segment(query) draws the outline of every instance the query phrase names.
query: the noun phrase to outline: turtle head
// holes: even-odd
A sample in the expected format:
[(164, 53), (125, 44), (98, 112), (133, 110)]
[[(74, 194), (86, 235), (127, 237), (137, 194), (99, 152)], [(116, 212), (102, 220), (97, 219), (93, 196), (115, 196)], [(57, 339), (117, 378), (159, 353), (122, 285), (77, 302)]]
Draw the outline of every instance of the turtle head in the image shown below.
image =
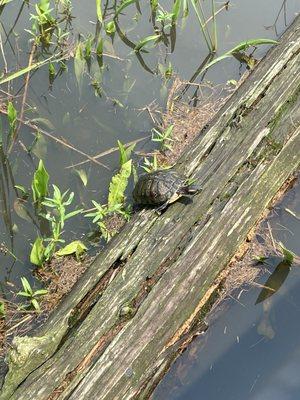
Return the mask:
[(185, 186), (185, 193), (190, 194), (194, 194), (199, 193), (202, 189), (200, 185), (194, 184), (189, 185)]
[(202, 190), (202, 187), (200, 185), (196, 184), (189, 184), (187, 181), (187, 184), (182, 188), (181, 193), (184, 195), (192, 195), (198, 193)]

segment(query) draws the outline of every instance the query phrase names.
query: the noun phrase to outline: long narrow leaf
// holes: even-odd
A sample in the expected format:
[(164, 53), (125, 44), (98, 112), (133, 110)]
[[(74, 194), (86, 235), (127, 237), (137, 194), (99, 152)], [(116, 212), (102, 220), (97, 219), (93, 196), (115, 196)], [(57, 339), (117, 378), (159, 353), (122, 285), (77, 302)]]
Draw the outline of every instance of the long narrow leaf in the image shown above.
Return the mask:
[[(55, 54), (47, 59), (39, 62), (37, 62), (18, 71), (7, 75), (4, 78), (0, 79), (0, 85), (13, 80), (27, 73), (44, 65), (48, 63), (55, 58)], [(59, 61), (63, 59), (61, 58), (54, 61)]]
[(172, 21), (173, 23), (176, 22), (179, 16), (179, 14), (181, 6), (182, 0), (175, 0), (175, 2), (172, 9)]
[(150, 35), (152, 36), (148, 36), (141, 40), (137, 43), (134, 49), (135, 51), (139, 51), (147, 44), (151, 42), (156, 41), (162, 37), (159, 35)]
[(226, 53), (226, 54), (230, 53), (231, 54), (235, 52), (237, 52), (245, 50), (252, 46), (255, 46), (267, 44), (278, 44), (278, 41), (269, 39), (251, 39), (241, 42), (236, 46), (227, 52)]
[(209, 34), (210, 33), (206, 30), (205, 23), (204, 19), (201, 16), (198, 9), (197, 4), (195, 0), (191, 0), (192, 5), (195, 11), (197, 18), (199, 22), (200, 26), (202, 32), (207, 45), (209, 50), (212, 51), (213, 49), (213, 48)]
[(100, 0), (96, 0), (96, 9), (98, 21), (102, 24), (103, 24), (103, 17), (102, 13), (101, 6), (102, 1)]
[(252, 39), (250, 40), (244, 41), (240, 43), (236, 46), (219, 57), (216, 58), (206, 65), (204, 67), (201, 71), (201, 73), (203, 72), (215, 64), (223, 60), (224, 59), (229, 58), (235, 54), (233, 53), (237, 53), (241, 51), (245, 50), (250, 47), (253, 46), (268, 44), (278, 44), (278, 42), (274, 40), (268, 39)]

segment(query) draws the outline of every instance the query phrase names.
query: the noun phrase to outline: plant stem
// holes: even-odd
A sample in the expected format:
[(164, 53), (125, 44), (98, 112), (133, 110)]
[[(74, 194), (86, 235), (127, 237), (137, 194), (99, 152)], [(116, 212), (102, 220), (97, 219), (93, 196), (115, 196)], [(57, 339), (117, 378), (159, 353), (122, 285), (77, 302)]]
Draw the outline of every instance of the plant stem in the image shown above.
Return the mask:
[(218, 46), (217, 39), (217, 30), (216, 19), (215, 2), (216, 1), (212, 0), (212, 10), (213, 28), (213, 51), (216, 52), (217, 50), (217, 44)]
[(210, 52), (214, 51), (213, 50), (213, 47), (209, 33), (206, 28), (205, 25), (203, 17), (203, 11), (201, 7), (201, 5), (199, 2), (199, 8), (202, 15), (202, 17), (199, 12), (199, 11), (195, 2), (195, 0), (191, 0), (191, 2), (195, 11), (197, 17), (199, 22), (200, 26), (202, 32), (206, 43)]
[[(21, 108), (18, 126), (17, 127), (14, 132), (12, 139), (7, 152), (7, 156), (9, 155), (17, 139), (19, 130), (22, 123), (21, 121), (23, 120), (25, 106), (28, 90), (29, 81), (30, 75), (30, 70), (29, 70), (26, 76), (25, 80), (24, 93), (23, 95)], [(28, 68), (32, 68), (31, 67), (36, 49), (36, 45), (35, 42), (32, 46), (31, 52), (30, 52), (28, 64)]]

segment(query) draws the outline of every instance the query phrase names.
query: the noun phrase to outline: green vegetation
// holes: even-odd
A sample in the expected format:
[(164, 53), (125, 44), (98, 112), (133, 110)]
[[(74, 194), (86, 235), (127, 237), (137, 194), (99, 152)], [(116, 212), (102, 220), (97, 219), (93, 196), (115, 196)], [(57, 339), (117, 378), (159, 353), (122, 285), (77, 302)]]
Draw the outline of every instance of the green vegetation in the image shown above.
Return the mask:
[(93, 223), (97, 224), (103, 238), (108, 242), (116, 231), (111, 231), (107, 226), (107, 219), (114, 215), (118, 215), (122, 217), (126, 220), (129, 220), (130, 216), (130, 211), (125, 202), (126, 201), (125, 192), (128, 185), (129, 179), (133, 171), (131, 155), (135, 145), (128, 146), (127, 148), (118, 140), (119, 153), (120, 155), (120, 169), (118, 173), (113, 176), (109, 185), (109, 190), (107, 204), (102, 205), (92, 199), (94, 207), (92, 210), (89, 210), (85, 217), (92, 218)]
[(152, 140), (153, 142), (157, 142), (161, 144), (161, 148), (162, 150), (171, 149), (171, 143), (173, 140), (171, 137), (174, 125), (170, 125), (169, 127), (162, 131), (157, 130), (159, 129), (153, 128), (152, 136)]
[[(38, 237), (34, 243), (32, 249), (30, 256), (30, 259), (32, 263), (38, 266), (42, 266), (45, 261), (49, 261), (55, 252), (58, 245), (66, 242), (62, 237), (63, 229), (66, 221), (71, 218), (81, 213), (82, 209), (67, 212), (67, 208), (73, 203), (74, 193), (68, 190), (63, 193), (60, 190), (56, 185), (53, 185), (53, 197), (47, 197), (40, 204), (45, 207), (45, 212), (41, 212), (40, 215), (48, 221), (50, 224), (51, 237), (42, 238)], [(44, 243), (48, 243), (45, 247)]]
[(33, 290), (33, 289), (28, 281), (25, 277), (22, 277), (21, 280), (23, 290), (18, 292), (17, 295), (26, 298), (27, 303), (25, 306), (34, 310), (39, 313), (41, 310), (40, 306), (39, 301), (38, 299), (42, 296), (46, 295), (49, 292), (45, 289)]
[(40, 160), (38, 166), (38, 167), (34, 174), (31, 187), (32, 189), (33, 201), (41, 203), (41, 202), (45, 197), (48, 193), (48, 189), (49, 175), (45, 168), (42, 160)]

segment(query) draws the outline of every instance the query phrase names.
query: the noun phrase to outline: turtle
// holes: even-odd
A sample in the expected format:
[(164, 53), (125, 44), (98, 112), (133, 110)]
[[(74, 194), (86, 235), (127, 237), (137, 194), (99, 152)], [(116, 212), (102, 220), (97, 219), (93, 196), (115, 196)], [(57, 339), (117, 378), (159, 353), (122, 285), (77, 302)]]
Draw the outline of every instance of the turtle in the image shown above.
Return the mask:
[(166, 208), (168, 204), (172, 203), (182, 196), (187, 195), (191, 195), (197, 193), (201, 188), (197, 185), (189, 184), (187, 178), (181, 175), (174, 169), (157, 170), (153, 172), (149, 172), (141, 175), (136, 184), (133, 191), (133, 198), (136, 203), (142, 205), (149, 205), (158, 206), (157, 211), (161, 211)]

